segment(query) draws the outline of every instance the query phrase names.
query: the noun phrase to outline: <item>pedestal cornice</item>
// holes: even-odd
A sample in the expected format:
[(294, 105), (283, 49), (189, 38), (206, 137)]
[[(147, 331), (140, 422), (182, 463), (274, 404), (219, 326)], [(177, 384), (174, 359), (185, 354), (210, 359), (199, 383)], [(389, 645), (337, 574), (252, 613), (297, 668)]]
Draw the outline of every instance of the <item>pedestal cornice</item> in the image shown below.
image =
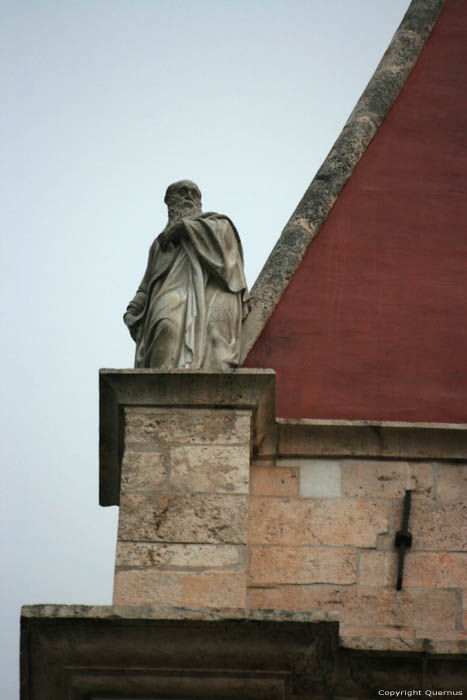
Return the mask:
[(248, 409), (254, 411), (252, 452), (266, 456), (276, 454), (275, 391), (275, 371), (266, 369), (241, 369), (221, 372), (211, 371), (132, 369), (101, 369), (99, 375), (100, 399), (100, 506), (119, 505), (121, 459), (123, 454), (124, 423), (123, 416), (125, 407), (135, 406), (154, 407), (186, 407), (199, 408), (220, 407), (236, 409)]

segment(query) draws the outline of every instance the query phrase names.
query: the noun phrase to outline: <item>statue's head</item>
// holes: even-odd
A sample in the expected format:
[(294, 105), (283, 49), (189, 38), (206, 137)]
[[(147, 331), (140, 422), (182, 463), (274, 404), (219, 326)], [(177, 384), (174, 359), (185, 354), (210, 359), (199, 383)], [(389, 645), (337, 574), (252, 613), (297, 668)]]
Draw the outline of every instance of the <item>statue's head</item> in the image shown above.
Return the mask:
[(193, 182), (189, 180), (181, 180), (170, 185), (167, 189), (164, 200), (167, 205), (169, 213), (169, 218), (191, 215), (196, 215), (201, 213), (201, 193), (197, 185)]

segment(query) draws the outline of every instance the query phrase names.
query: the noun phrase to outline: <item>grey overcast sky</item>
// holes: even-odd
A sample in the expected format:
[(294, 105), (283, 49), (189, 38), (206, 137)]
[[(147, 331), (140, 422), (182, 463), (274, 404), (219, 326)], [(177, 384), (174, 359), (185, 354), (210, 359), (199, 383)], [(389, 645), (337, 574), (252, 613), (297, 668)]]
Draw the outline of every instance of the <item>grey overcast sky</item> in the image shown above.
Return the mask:
[(2, 420), (1, 597), (0, 679), (2, 700), (17, 700), (18, 646), (20, 604), (57, 603), (110, 604), (118, 509), (98, 507), (98, 367), (132, 367), (133, 347), (121, 317), (143, 274), (149, 245), (166, 223), (163, 193), (170, 182), (183, 178), (195, 179), (203, 193), (204, 209), (225, 213), (235, 221), (244, 243), (247, 279), (251, 287), (285, 224), (338, 135), (397, 28), (410, 0), (0, 0), (2, 99), (1, 119), (2, 249)]

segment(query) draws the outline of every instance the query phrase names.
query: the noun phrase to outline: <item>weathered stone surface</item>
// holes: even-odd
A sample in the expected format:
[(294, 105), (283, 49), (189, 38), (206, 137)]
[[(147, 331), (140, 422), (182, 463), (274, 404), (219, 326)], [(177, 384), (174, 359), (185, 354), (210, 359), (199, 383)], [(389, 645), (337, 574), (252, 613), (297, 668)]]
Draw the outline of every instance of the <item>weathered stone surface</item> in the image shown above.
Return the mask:
[(374, 498), (403, 498), (406, 490), (411, 490), (415, 493), (430, 497), (433, 493), (433, 471), (431, 463), (381, 460), (342, 460), (341, 464), (342, 468), (343, 492), (345, 497), (369, 499)]
[[(77, 700), (84, 700), (92, 694), (101, 697), (153, 697), (155, 686), (166, 697), (245, 697), (260, 700), (291, 700), (299, 697), (344, 699), (377, 697), (369, 690), (376, 688), (391, 690), (423, 687), (420, 679), (430, 679), (436, 689), (466, 691), (465, 656), (437, 656), (445, 653), (460, 654), (465, 646), (460, 638), (455, 642), (417, 639), (410, 645), (411, 636), (400, 630), (393, 639), (374, 637), (375, 644), (363, 646), (359, 626), (347, 626), (349, 634), (341, 635), (341, 641), (355, 648), (337, 648), (337, 622), (324, 612), (293, 612), (235, 609), (220, 609), (155, 608), (151, 606), (48, 606), (26, 606), (22, 610), (21, 670), (22, 700), (62, 698), (64, 692)], [(387, 654), (388, 644), (398, 654)], [(384, 634), (386, 628), (378, 626), (377, 634)], [(407, 639), (406, 647), (398, 646)]]
[(250, 567), (251, 585), (284, 584), (300, 584), (323, 583), (348, 584), (355, 583), (356, 557), (355, 550), (340, 548), (327, 548), (263, 546), (255, 546), (250, 548)]
[[(242, 606), (245, 601), (245, 555), (247, 504), (249, 485), (252, 408), (242, 409), (221, 406), (188, 408), (177, 405), (175, 396), (172, 406), (143, 405), (124, 405), (124, 454), (122, 466), (118, 542), (115, 574), (114, 599), (116, 603), (129, 604)], [(161, 381), (171, 387), (171, 377), (160, 374)], [(189, 384), (192, 378), (188, 373), (186, 379)]]
[(251, 544), (310, 545), (350, 545), (360, 547), (374, 547), (379, 534), (387, 532), (388, 526), (388, 518), (385, 505), (375, 502), (353, 501), (346, 499), (336, 501), (328, 500), (305, 500), (262, 498), (251, 498), (249, 505), (249, 536)]
[(300, 493), (301, 497), (314, 498), (338, 498), (342, 497), (342, 485), (341, 466), (340, 461), (336, 460), (316, 459), (302, 459), (300, 462)]
[(246, 603), (246, 576), (244, 572), (232, 573), (215, 573), (198, 575), (197, 573), (187, 574), (183, 581), (183, 606), (210, 607), (245, 607)]
[[(179, 435), (180, 442), (171, 442), (172, 445), (205, 444), (250, 444), (253, 451), (262, 457), (268, 458), (275, 455), (277, 447), (277, 433), (274, 408), (275, 374), (272, 370), (254, 370), (242, 369), (220, 372), (205, 370), (194, 371), (184, 370), (165, 371), (148, 369), (134, 370), (104, 370), (100, 371), (100, 503), (105, 506), (119, 504), (122, 445), (133, 448), (138, 444), (138, 451), (151, 450), (164, 453), (171, 435)], [(165, 439), (155, 422), (154, 413), (168, 411), (182, 412), (190, 405), (191, 428), (186, 424), (171, 426), (169, 417), (165, 430)], [(143, 428), (143, 437), (138, 437), (131, 426), (126, 437), (125, 414), (134, 416), (138, 420), (138, 409), (149, 409), (148, 422)], [(218, 410), (221, 417), (218, 422), (215, 417), (204, 438), (203, 433), (206, 429), (203, 421), (205, 417), (209, 418)], [(251, 435), (248, 427), (250, 414), (252, 418)], [(208, 411), (204, 416), (195, 412)], [(235, 418), (228, 417), (231, 412)]]
[(173, 491), (182, 491), (192, 493), (227, 493), (248, 494), (249, 488), (249, 475), (250, 457), (249, 444), (234, 446), (191, 445), (170, 448), (171, 465), (170, 486)]
[(113, 605), (140, 605), (149, 604), (155, 606), (169, 606), (177, 605), (182, 596), (182, 577), (176, 573), (159, 572), (153, 569), (134, 569), (124, 571), (116, 570), (114, 578)]
[[(411, 551), (438, 551), (442, 552), (457, 551), (467, 551), (467, 503), (452, 503), (448, 504), (438, 503), (433, 499), (415, 494), (412, 498), (409, 525), (409, 529), (413, 535)], [(394, 534), (401, 527), (403, 507), (403, 498), (393, 499), (390, 511), (390, 532), (379, 539), (378, 548), (388, 551), (394, 551)]]
[(423, 644), (422, 640), (416, 638), (413, 631), (409, 632), (399, 628), (387, 626), (376, 626), (370, 629), (364, 626), (344, 624), (341, 629), (340, 638), (341, 645), (348, 648), (372, 651), (406, 651), (409, 649), (412, 651), (423, 651)]
[(234, 570), (244, 566), (243, 559), (243, 546), (225, 545), (185, 544), (173, 544), (142, 542), (117, 542), (116, 567), (156, 567), (162, 570), (167, 569), (225, 569)]
[(176, 608), (169, 606), (133, 606), (46, 604), (37, 604), (21, 606), (21, 616), (26, 619), (45, 619), (49, 620), (68, 619), (123, 620), (128, 619), (163, 620), (199, 621), (203, 620), (212, 622), (238, 619), (250, 621), (292, 622), (311, 623), (330, 622), (337, 623), (337, 616), (321, 611), (291, 611), (237, 608), (226, 609)]
[(297, 470), (292, 468), (283, 468), (275, 466), (262, 466), (261, 463), (257, 463), (252, 466), (251, 478), (252, 482), (252, 492), (254, 495), (287, 497), (297, 495), (298, 480), (297, 477)]
[[(384, 552), (372, 550), (367, 550), (359, 552), (358, 577), (358, 583), (362, 586), (370, 586), (381, 587), (393, 584), (395, 587), (395, 575), (397, 559), (397, 552)], [(404, 588), (406, 583), (404, 575)]]
[(194, 573), (166, 572), (151, 568), (117, 571), (115, 576), (114, 597), (114, 605), (167, 605), (187, 607), (243, 607), (245, 603), (245, 574), (241, 572), (198, 572)]
[[(463, 503), (439, 506), (424, 499), (415, 497), (412, 501), (409, 528), (413, 535), (412, 550), (450, 551), (467, 551), (467, 503)], [(402, 515), (402, 503), (398, 503), (394, 510), (395, 523), (400, 523)]]
[(145, 407), (133, 406), (125, 409), (125, 439), (126, 445), (144, 444), (160, 447), (168, 444), (195, 445), (222, 445), (250, 443), (250, 429), (251, 417), (249, 411), (223, 409), (183, 408)]
[(467, 464), (461, 464), (443, 463), (436, 466), (437, 478), (437, 485), (436, 494), (438, 503), (449, 504), (459, 503), (466, 500), (467, 492)]
[(408, 459), (465, 459), (467, 455), (467, 431), (462, 424), (405, 423), (378, 421), (322, 420), (316, 419), (279, 419), (279, 454), (284, 458), (308, 456), (313, 457), (350, 457)]
[(189, 409), (157, 409), (141, 407), (126, 408), (126, 447), (122, 461), (121, 492), (123, 499), (129, 491), (159, 487), (156, 492), (177, 491), (192, 493), (248, 493), (250, 446), (250, 412), (244, 411)]
[(328, 585), (316, 586), (281, 586), (273, 588), (250, 588), (248, 592), (248, 603), (250, 607), (257, 608), (301, 610), (320, 609), (338, 614), (340, 623), (361, 626), (363, 619), (371, 635), (371, 628), (378, 626), (391, 626), (402, 627), (406, 631), (418, 629), (427, 629), (451, 631), (456, 629), (459, 612), (459, 603), (456, 591), (444, 590), (410, 589), (399, 592), (394, 589), (380, 589), (373, 587), (338, 587)]
[[(436, 588), (461, 588), (465, 586), (467, 567), (467, 553), (455, 552), (418, 552), (409, 550), (405, 557), (403, 577), (403, 588), (419, 587)], [(364, 551), (359, 554), (359, 584), (363, 586), (372, 586), (379, 587), (395, 585), (398, 559), (397, 553), (390, 552)]]
[[(415, 639), (422, 643), (424, 651), (433, 654), (448, 655), (467, 654), (467, 632), (465, 626), (463, 629), (444, 631), (446, 630), (420, 629), (416, 630)], [(459, 690), (459, 680), (455, 679), (458, 681), (453, 683), (453, 689)], [(467, 680), (464, 672), (462, 679)], [(443, 689), (447, 689), (447, 685), (443, 684)], [(464, 670), (467, 659), (464, 659)]]
[(159, 495), (149, 492), (137, 493), (128, 493), (121, 505), (118, 536), (119, 540), (177, 543), (218, 543), (241, 544), (245, 543), (247, 497), (235, 495), (181, 495), (165, 494)]
[(52, 700), (71, 697), (75, 700), (94, 698), (152, 698), (156, 696), (167, 698), (254, 698), (258, 700), (292, 700), (298, 697), (329, 697), (337, 651), (337, 623), (322, 613), (306, 614), (220, 609), (156, 608), (147, 605), (98, 607), (76, 606), (37, 606), (22, 610), (22, 700)]
[(127, 450), (124, 454), (122, 462), (121, 487), (121, 493), (124, 494), (130, 489), (140, 490), (156, 487), (163, 488), (166, 484), (169, 466), (169, 462), (166, 454), (159, 452), (140, 451), (138, 452)]
[(467, 552), (435, 553), (423, 552), (414, 552), (406, 555), (404, 571), (404, 586), (439, 588), (453, 588), (457, 587), (461, 588), (466, 585), (467, 577)]
[[(448, 632), (444, 631), (428, 630), (426, 632), (429, 632), (429, 637), (430, 641), (450, 641), (452, 642), (457, 640), (464, 642), (464, 654), (466, 650), (467, 640), (467, 636), (465, 630), (453, 630)], [(424, 638), (425, 630), (421, 630), (416, 632), (416, 638)]]
[[(466, 661), (465, 656), (467, 653), (467, 643), (464, 632), (454, 632), (454, 639), (450, 639), (448, 633), (445, 639), (434, 639), (431, 637), (432, 631), (429, 630), (425, 631), (421, 631), (421, 637), (416, 640), (421, 641), (424, 649), (429, 649), (430, 653), (434, 655), (451, 655), (454, 661), (459, 658), (462, 659), (462, 668), (461, 675), (459, 674), (456, 679), (450, 678), (451, 682), (451, 689), (459, 691), (460, 683), (464, 683), (464, 696), (467, 692), (467, 684), (465, 680), (465, 669)], [(447, 690), (447, 683), (444, 679), (440, 687)]]

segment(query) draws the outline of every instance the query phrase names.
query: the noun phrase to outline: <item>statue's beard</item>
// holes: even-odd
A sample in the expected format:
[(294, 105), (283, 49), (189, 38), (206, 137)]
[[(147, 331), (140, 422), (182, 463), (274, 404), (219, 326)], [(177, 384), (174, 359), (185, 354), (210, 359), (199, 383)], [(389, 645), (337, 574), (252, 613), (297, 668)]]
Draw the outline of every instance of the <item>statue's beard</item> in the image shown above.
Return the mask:
[(183, 201), (183, 202), (175, 204), (169, 207), (168, 216), (168, 222), (167, 226), (172, 226), (183, 218), (186, 217), (193, 218), (201, 215), (202, 211), (199, 203), (190, 201)]

